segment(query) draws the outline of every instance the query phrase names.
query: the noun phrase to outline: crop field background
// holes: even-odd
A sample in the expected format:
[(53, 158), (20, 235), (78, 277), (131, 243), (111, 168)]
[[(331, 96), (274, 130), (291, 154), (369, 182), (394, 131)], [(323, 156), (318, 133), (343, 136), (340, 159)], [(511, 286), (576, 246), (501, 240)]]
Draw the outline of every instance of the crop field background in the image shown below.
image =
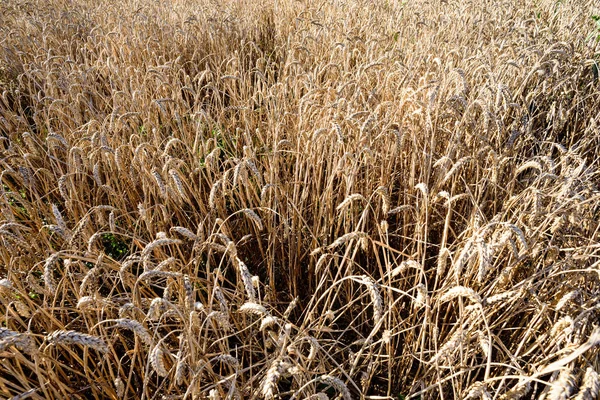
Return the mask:
[(595, 1), (553, 0), (341, 1), (276, 0), (264, 3), (246, 0), (3, 0), (0, 6), (0, 398), (26, 399), (543, 399), (597, 399), (600, 388), (600, 174), (600, 6)]

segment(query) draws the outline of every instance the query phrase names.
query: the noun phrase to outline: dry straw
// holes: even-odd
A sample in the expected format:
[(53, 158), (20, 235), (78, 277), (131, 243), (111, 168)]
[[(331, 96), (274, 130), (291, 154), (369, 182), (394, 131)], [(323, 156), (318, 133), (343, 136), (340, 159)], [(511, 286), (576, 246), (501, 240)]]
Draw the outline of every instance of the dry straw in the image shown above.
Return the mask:
[(511, 1), (391, 2), (364, 7), (356, 0), (319, 3), (283, 0), (274, 5), (228, 0), (213, 2), (136, 0), (134, 9), (121, 2), (0, 0), (0, 338), (2, 398), (233, 398), (392, 398), (401, 393), (411, 398), (598, 398), (599, 331), (595, 329), (600, 291), (598, 268), (599, 128), (597, 1), (536, 0)]

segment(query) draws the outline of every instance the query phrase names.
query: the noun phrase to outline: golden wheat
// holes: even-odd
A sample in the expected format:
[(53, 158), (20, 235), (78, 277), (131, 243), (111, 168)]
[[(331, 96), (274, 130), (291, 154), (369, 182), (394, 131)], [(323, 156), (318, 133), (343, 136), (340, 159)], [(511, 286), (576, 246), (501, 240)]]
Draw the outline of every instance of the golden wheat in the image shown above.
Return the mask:
[(594, 0), (455, 1), (451, 2), (279, 1), (267, 4), (231, 0), (115, 1), (9, 0), (0, 3), (0, 398), (6, 398), (343, 398), (595, 398), (598, 394), (599, 347), (598, 304), (600, 114), (598, 8)]

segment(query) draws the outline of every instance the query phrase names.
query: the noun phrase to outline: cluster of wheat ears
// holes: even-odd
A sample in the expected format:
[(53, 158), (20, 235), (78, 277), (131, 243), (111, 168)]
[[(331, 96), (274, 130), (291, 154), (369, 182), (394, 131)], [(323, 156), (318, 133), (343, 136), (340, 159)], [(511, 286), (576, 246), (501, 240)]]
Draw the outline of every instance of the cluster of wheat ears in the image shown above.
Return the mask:
[(600, 41), (594, 17), (600, 13), (594, 0), (450, 0), (446, 1), (278, 0), (264, 4), (248, 0), (10, 0), (0, 2), (0, 397), (18, 399), (337, 399), (597, 399), (600, 388), (600, 233), (599, 159), (600, 155)]

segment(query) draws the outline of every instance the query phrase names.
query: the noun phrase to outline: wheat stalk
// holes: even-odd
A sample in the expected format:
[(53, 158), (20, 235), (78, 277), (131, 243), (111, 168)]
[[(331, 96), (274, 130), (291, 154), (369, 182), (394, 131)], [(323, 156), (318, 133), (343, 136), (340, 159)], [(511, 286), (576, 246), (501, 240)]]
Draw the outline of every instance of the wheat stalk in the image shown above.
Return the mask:
[(552, 384), (551, 389), (548, 395), (548, 400), (560, 400), (567, 399), (575, 392), (577, 388), (575, 378), (572, 370), (565, 367), (560, 373), (557, 380)]
[(165, 351), (160, 343), (153, 348), (149, 355), (149, 361), (157, 375), (161, 377), (166, 377), (170, 372), (166, 369), (165, 362)]
[(35, 389), (30, 389), (24, 392), (10, 398), (9, 400), (23, 400), (29, 398), (34, 395), (36, 394), (39, 389), (33, 388)]
[(281, 360), (275, 358), (271, 363), (269, 368), (266, 373), (264, 380), (262, 384), (261, 393), (264, 399), (274, 399), (277, 392), (277, 384), (281, 375), (282, 371)]
[(246, 302), (240, 307), (239, 311), (241, 312), (254, 314), (259, 316), (263, 316), (268, 314), (268, 313), (265, 307), (259, 304), (251, 302)]
[(472, 289), (462, 286), (457, 286), (448, 290), (440, 299), (441, 302), (447, 302), (452, 300), (457, 297), (465, 297), (472, 301), (473, 303), (477, 304), (481, 304), (482, 300), (479, 294)]
[(46, 336), (46, 340), (50, 343), (55, 345), (60, 344), (77, 344), (82, 346), (91, 348), (99, 352), (104, 353), (108, 353), (108, 347), (104, 340), (98, 337), (74, 331), (66, 330), (59, 330), (51, 333)]
[(130, 319), (125, 318), (121, 318), (114, 321), (117, 326), (122, 328), (127, 329), (135, 333), (135, 335), (139, 337), (147, 346), (152, 346), (154, 341), (153, 341), (152, 337), (143, 325), (137, 321)]
[(329, 375), (323, 375), (319, 377), (319, 380), (335, 388), (340, 394), (344, 400), (351, 400), (352, 398), (350, 392), (347, 387), (345, 383), (340, 379)]
[(598, 398), (598, 394), (600, 393), (600, 379), (597, 372), (591, 367), (587, 367), (579, 392), (575, 398), (575, 400), (590, 400)]
[(54, 253), (45, 260), (44, 267), (43, 278), (46, 288), (50, 293), (54, 292), (56, 288), (56, 284), (54, 280), (53, 275), (52, 269), (54, 265), (57, 261), (59, 257), (59, 253)]
[(241, 278), (249, 301), (255, 303), (256, 295), (252, 281), (252, 277), (245, 263), (241, 260), (235, 256), (236, 265)]
[(360, 194), (357, 193), (347, 196), (336, 208), (337, 211), (342, 211), (348, 207), (351, 203), (357, 201), (361, 201), (366, 202), (366, 199)]

